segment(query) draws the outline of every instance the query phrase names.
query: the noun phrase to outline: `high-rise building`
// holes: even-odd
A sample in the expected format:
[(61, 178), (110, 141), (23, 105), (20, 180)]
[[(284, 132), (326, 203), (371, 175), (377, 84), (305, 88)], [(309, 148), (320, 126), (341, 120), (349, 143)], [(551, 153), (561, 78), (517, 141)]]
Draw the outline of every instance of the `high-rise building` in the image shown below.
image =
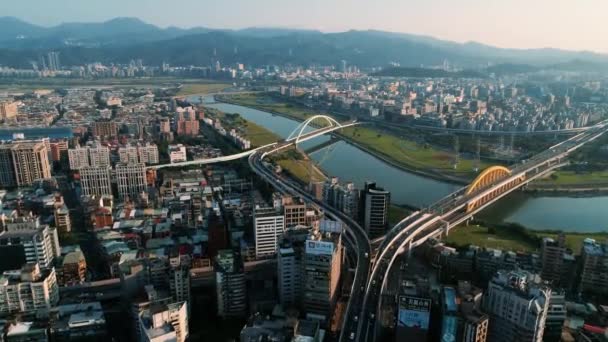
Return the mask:
[(110, 166), (110, 152), (108, 147), (102, 145), (98, 142), (95, 142), (86, 146), (73, 148), (68, 150), (69, 165), (71, 170), (79, 170), (88, 166), (95, 167), (103, 167)]
[(98, 142), (97, 142), (87, 147), (89, 156), (89, 163), (91, 167), (104, 167), (111, 166), (110, 159), (110, 152), (108, 146), (105, 146)]
[(116, 137), (118, 133), (118, 126), (116, 122), (110, 121), (97, 121), (92, 123), (92, 132), (93, 136), (97, 138), (102, 137)]
[(61, 70), (61, 67), (59, 57), (60, 53), (58, 52), (52, 51), (47, 54), (48, 64), (47, 62), (48, 69), (52, 71), (56, 71)]
[(144, 145), (138, 145), (137, 149), (138, 151), (139, 162), (149, 165), (159, 164), (159, 154), (157, 144), (147, 143)]
[(57, 162), (61, 161), (64, 157), (68, 155), (68, 143), (66, 139), (61, 139), (50, 142), (50, 149), (51, 161), (56, 162)]
[(222, 317), (243, 317), (246, 313), (246, 282), (243, 262), (239, 253), (231, 250), (219, 250), (215, 262), (215, 278), (216, 282), (217, 308), (218, 315)]
[(608, 293), (608, 255), (606, 246), (598, 243), (593, 239), (588, 238), (583, 241), (583, 245), (581, 251), (581, 261), (582, 267), (580, 273), (580, 278), (579, 291), (588, 294), (604, 295)]
[(528, 341), (533, 342), (542, 342), (551, 294), (551, 289), (541, 284), (540, 276), (524, 271), (513, 271), (509, 272), (499, 271), (489, 283), (486, 297), (483, 302), (483, 307), (490, 317), (488, 340), (500, 342)]
[(560, 342), (563, 328), (566, 317), (566, 305), (565, 296), (563, 292), (552, 291), (549, 302), (543, 338), (543, 342)]
[(171, 294), (175, 301), (182, 302), (187, 302), (188, 308), (191, 302), (190, 291), (191, 284), (190, 281), (190, 266), (183, 255), (179, 255), (170, 257), (169, 274), (169, 281)]
[(71, 231), (71, 223), (69, 211), (68, 207), (64, 203), (64, 205), (58, 207), (54, 210), (54, 214), (55, 226), (58, 231), (62, 233), (67, 233)]
[(32, 264), (28, 263), (19, 270), (13, 271), (6, 271), (0, 278), (0, 316), (5, 316), (10, 314), (23, 313), (34, 314), (40, 310), (49, 310), (59, 302), (59, 293), (55, 271), (52, 267), (50, 270), (41, 271), (37, 263)]
[(565, 234), (559, 234), (557, 241), (547, 237), (543, 238), (541, 249), (541, 256), (542, 268), (541, 275), (542, 279), (552, 284), (557, 285), (559, 284), (561, 278), (562, 266), (564, 259), (564, 254), (566, 253), (565, 238)]
[(47, 225), (40, 225), (37, 218), (30, 219), (18, 218), (19, 222), (7, 223), (4, 231), (0, 232), (0, 251), (5, 251), (1, 255), (11, 256), (10, 263), (15, 262), (16, 264), (31, 263), (36, 263), (43, 269), (51, 268), (55, 259), (60, 255), (60, 248), (57, 230)]
[(285, 218), (282, 212), (278, 211), (272, 207), (264, 208), (256, 207), (253, 214), (254, 222), (254, 233), (256, 257), (259, 258), (274, 256), (277, 251), (280, 237), (283, 233), (285, 229)]
[(13, 187), (17, 185), (16, 183), (15, 172), (12, 157), (12, 144), (0, 144), (0, 186), (5, 187)]
[(314, 318), (322, 320), (327, 320), (333, 311), (338, 297), (338, 286), (340, 281), (342, 254), (341, 234), (323, 233), (317, 230), (312, 230), (305, 243), (304, 270), (304, 293), (303, 302), (304, 310), (309, 318)]
[(43, 141), (18, 141), (16, 142), (0, 145), (0, 165), (2, 169), (0, 178), (3, 182), (2, 186), (25, 186), (32, 185), (34, 181), (51, 177), (48, 149)]
[(128, 164), (129, 163), (138, 163), (139, 161), (138, 146), (128, 145), (126, 146), (122, 146), (118, 148), (119, 162), (122, 163)]
[(284, 211), (285, 221), (285, 227), (288, 228), (294, 227), (298, 225), (306, 225), (306, 213), (307, 209), (306, 205), (302, 199), (290, 197), (283, 197), (283, 202), (282, 206)]
[(68, 153), (69, 165), (71, 170), (79, 170), (90, 165), (89, 160), (89, 150), (85, 147), (77, 147), (72, 149), (68, 149)]
[(364, 188), (361, 192), (360, 199), (361, 203), (360, 210), (360, 215), (363, 223), (363, 227), (371, 238), (382, 236), (385, 232), (388, 225), (388, 210), (390, 206), (390, 192), (376, 186), (376, 184), (372, 182), (366, 182)]
[(15, 119), (18, 113), (18, 111), (17, 102), (13, 101), (0, 101), (0, 120), (3, 121)]
[(187, 303), (183, 302), (177, 302), (168, 304), (160, 303), (152, 303), (146, 308), (140, 311), (138, 317), (138, 322), (140, 334), (139, 335), (141, 342), (153, 342), (168, 341), (185, 342), (189, 336), (188, 315)]
[(303, 272), (302, 251), (300, 250), (291, 243), (284, 243), (279, 249), (277, 257), (277, 271), (278, 283), (279, 301), (283, 307), (295, 306), (299, 303), (302, 292), (302, 280)]
[(120, 198), (130, 197), (131, 199), (138, 198), (142, 193), (146, 191), (146, 168), (144, 163), (128, 164), (118, 163), (115, 168), (118, 190), (118, 194)]
[(111, 167), (85, 167), (80, 169), (79, 173), (82, 192), (83, 195), (94, 195), (98, 196), (107, 195), (112, 195), (111, 178)]

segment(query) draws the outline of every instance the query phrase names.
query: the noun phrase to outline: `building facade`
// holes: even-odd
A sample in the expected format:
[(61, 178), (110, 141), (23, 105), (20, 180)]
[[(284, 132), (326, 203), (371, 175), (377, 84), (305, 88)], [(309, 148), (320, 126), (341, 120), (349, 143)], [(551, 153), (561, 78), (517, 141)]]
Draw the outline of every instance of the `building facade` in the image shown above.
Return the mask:
[(132, 199), (136, 198), (146, 191), (146, 167), (144, 163), (128, 164), (118, 163), (115, 168), (118, 193), (119, 198), (124, 198), (128, 197)]
[(280, 237), (283, 233), (285, 229), (285, 217), (281, 212), (272, 207), (264, 208), (257, 207), (254, 211), (253, 215), (254, 221), (254, 235), (255, 241), (256, 257), (259, 258), (274, 256), (277, 251)]

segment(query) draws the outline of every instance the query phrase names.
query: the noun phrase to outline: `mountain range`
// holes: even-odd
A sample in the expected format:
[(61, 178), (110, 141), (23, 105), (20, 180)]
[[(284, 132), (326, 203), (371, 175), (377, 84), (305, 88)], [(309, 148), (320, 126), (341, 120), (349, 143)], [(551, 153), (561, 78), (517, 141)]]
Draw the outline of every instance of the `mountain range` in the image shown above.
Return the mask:
[(328, 65), (341, 65), (342, 61), (363, 68), (385, 66), (391, 63), (407, 67), (441, 65), (446, 59), (451, 64), (474, 69), (494, 64), (520, 65), (506, 70), (535, 70), (539, 68), (563, 66), (569, 70), (577, 70), (582, 66), (584, 70), (608, 70), (608, 55), (585, 51), (572, 51), (549, 48), (535, 49), (504, 49), (474, 42), (458, 43), (426, 36), (370, 30), (333, 33), (324, 33), (319, 31), (275, 28), (250, 28), (238, 30), (216, 29), (201, 27), (187, 29), (175, 27), (161, 28), (134, 18), (116, 18), (102, 23), (66, 23), (51, 27), (34, 25), (13, 17), (0, 17), (0, 65), (15, 67), (30, 67), (30, 61), (36, 61), (39, 56), (49, 51), (59, 51), (62, 65), (78, 65), (91, 62), (126, 63), (133, 59), (143, 59), (145, 64), (158, 65), (163, 62), (181, 66), (194, 65), (208, 65), (218, 58), (224, 65), (239, 62), (258, 66), (271, 64)]

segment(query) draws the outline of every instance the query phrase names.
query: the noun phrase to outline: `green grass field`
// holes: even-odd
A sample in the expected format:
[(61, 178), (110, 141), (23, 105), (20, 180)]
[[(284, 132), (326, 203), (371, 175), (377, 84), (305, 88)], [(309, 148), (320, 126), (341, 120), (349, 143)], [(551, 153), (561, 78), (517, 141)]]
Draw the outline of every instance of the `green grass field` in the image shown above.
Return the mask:
[(591, 185), (595, 184), (602, 185), (608, 185), (608, 171), (586, 172), (578, 173), (574, 171), (557, 171), (550, 177), (544, 178), (538, 181), (540, 185), (541, 184), (551, 184), (557, 186)]
[(198, 95), (202, 95), (211, 93), (218, 92), (226, 88), (230, 87), (230, 84), (224, 83), (200, 83), (196, 84), (184, 84), (177, 94), (179, 96)]
[(522, 236), (507, 229), (495, 229), (494, 234), (490, 233), (488, 227), (473, 225), (466, 227), (466, 226), (457, 227), (450, 231), (448, 237), (444, 240), (447, 244), (458, 247), (464, 247), (470, 245), (475, 245), (481, 247), (502, 249), (506, 250), (530, 252), (536, 250), (538, 247), (534, 241), (529, 240)]
[[(465, 178), (473, 179), (477, 174), (473, 169), (473, 161), (461, 158), (455, 169), (453, 165), (453, 158), (450, 153), (428, 146), (424, 146), (406, 138), (397, 136), (391, 132), (387, 132), (380, 129), (361, 126), (345, 128), (341, 133), (345, 136), (396, 163), (408, 167), (423, 170), (430, 170)], [(252, 106), (263, 110), (279, 112), (300, 120), (304, 120), (314, 115), (327, 113), (318, 112), (287, 103), (277, 102), (265, 95), (251, 94), (229, 96), (230, 101), (246, 106)], [(480, 169), (487, 168), (489, 164), (481, 162)]]
[[(313, 161), (306, 160), (282, 159), (278, 159), (277, 164), (281, 166), (284, 170), (288, 171), (291, 175), (300, 181), (304, 183), (309, 183), (311, 179), (310, 168), (310, 163)], [(325, 180), (325, 176), (321, 174), (314, 168), (312, 168), (312, 181), (316, 182)]]
[[(481, 247), (502, 249), (505, 250), (530, 252), (540, 250), (540, 238), (547, 237), (556, 238), (558, 234), (544, 232), (526, 231), (530, 235), (523, 234), (507, 227), (496, 227), (489, 229), (488, 227), (477, 225), (455, 227), (444, 241), (448, 244), (457, 247), (464, 247), (470, 245), (475, 245)], [(585, 238), (591, 238), (601, 242), (608, 238), (608, 233), (566, 233), (566, 246), (573, 251), (574, 254), (579, 254), (581, 249), (582, 243)]]
[(394, 205), (389, 206), (388, 216), (388, 220), (390, 224), (390, 226), (393, 226), (406, 217), (411, 214), (411, 210)]

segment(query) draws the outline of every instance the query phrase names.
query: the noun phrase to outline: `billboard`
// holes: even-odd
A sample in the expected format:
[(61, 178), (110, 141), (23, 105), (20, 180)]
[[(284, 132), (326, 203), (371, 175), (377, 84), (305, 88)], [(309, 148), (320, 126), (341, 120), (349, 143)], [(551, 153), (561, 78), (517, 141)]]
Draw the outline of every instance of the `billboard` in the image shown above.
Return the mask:
[(403, 295), (399, 296), (396, 339), (399, 341), (405, 338), (409, 341), (426, 341), (426, 337), (429, 326), (430, 316), (431, 300), (428, 298), (423, 298)]
[(333, 255), (334, 245), (332, 242), (322, 241), (307, 240), (306, 243), (306, 254), (319, 255)]

